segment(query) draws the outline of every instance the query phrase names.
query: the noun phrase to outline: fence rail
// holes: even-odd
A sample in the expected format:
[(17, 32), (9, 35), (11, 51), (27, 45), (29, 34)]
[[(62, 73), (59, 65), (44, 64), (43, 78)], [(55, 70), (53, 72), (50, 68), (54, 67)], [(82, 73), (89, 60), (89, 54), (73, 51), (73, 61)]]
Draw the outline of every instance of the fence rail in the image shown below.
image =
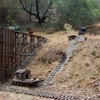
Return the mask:
[(12, 30), (5, 28), (0, 28), (0, 82), (3, 82), (8, 81), (6, 80), (12, 77), (13, 77), (14, 72), (18, 69), (20, 64), (27, 61), (25, 60), (27, 59), (31, 56), (35, 55), (38, 47), (40, 47), (45, 41), (46, 43), (46, 39), (44, 37), (28, 34), (29, 33), (18, 32), (14, 30)]

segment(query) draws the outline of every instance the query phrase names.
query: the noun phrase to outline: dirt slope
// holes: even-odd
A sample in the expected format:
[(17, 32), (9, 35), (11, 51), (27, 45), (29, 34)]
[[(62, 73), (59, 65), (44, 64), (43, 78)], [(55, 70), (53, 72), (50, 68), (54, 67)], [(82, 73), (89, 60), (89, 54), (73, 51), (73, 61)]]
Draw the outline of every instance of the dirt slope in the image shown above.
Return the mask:
[[(86, 35), (87, 38), (88, 36), (88, 40), (83, 43), (78, 44), (77, 47), (78, 48), (73, 57), (70, 61), (65, 67), (56, 77), (56, 79), (55, 84), (46, 89), (45, 91), (51, 92), (60, 93), (78, 96), (91, 97), (98, 97), (99, 99), (100, 89), (100, 37), (98, 36), (94, 36)], [(33, 58), (30, 64), (29, 63), (28, 69), (30, 69), (32, 73), (32, 77), (42, 78), (46, 78), (47, 76), (51, 71), (58, 63), (61, 56), (60, 52), (65, 52), (67, 48), (71, 42), (68, 41), (68, 35), (70, 35), (71, 34), (64, 34), (64, 32), (62, 31), (60, 32), (56, 32), (53, 34), (44, 34), (47, 32), (35, 32), (36, 35), (41, 35), (48, 38), (50, 40), (44, 46), (38, 53), (37, 57), (34, 60)], [(52, 99), (48, 99), (37, 97), (28, 96), (14, 93), (0, 92), (0, 99), (3, 100), (18, 100), (23, 98), (23, 100), (50, 100)]]
[[(79, 43), (77, 46), (78, 49), (77, 50), (74, 54), (73, 58), (70, 61), (65, 67), (61, 73), (56, 76), (56, 80), (55, 84), (48, 89), (47, 90), (47, 91), (51, 91), (55, 92), (55, 93), (59, 91), (62, 93), (75, 95), (80, 96), (80, 95), (86, 97), (98, 97), (99, 99), (100, 89), (100, 49), (100, 36), (91, 36), (87, 34), (84, 36), (88, 38), (88, 40), (83, 43)], [(49, 40), (50, 40), (39, 53), (39, 55), (35, 60), (35, 62), (32, 62), (30, 65), (29, 69), (32, 70), (32, 75), (41, 78), (46, 78), (51, 71), (58, 63), (58, 61), (60, 57), (60, 55), (58, 55), (60, 51), (66, 51), (66, 49), (70, 44), (71, 42), (67, 41), (69, 40), (67, 39), (69, 34), (64, 34), (64, 32), (58, 32), (54, 34), (50, 36), (51, 35), (43, 35), (47, 37), (49, 36)]]
[[(76, 52), (75, 52), (73, 57), (68, 64), (69, 65), (66, 65), (64, 69), (58, 74), (60, 75), (57, 75), (56, 79), (56, 83), (62, 84), (60, 85), (62, 86), (66, 86), (72, 90), (75, 89), (75, 90), (79, 89), (84, 88), (82, 92), (87, 95), (88, 95), (88, 94), (92, 96), (94, 95), (96, 96), (100, 94), (100, 39), (94, 39), (90, 40), (90, 39), (86, 41), (86, 42), (78, 44), (77, 47), (78, 48)], [(86, 89), (88, 89), (88, 92), (86, 92)]]
[[(42, 78), (46, 78), (53, 68), (56, 67), (56, 66), (59, 62), (59, 60), (61, 56), (61, 52), (65, 52), (67, 47), (70, 42), (68, 42), (68, 35), (66, 34), (63, 33), (65, 32), (57, 32), (53, 34), (45, 34), (41, 33), (42, 35), (43, 36), (49, 39), (48, 40), (48, 41), (38, 53), (36, 58), (32, 60), (30, 64), (29, 65), (28, 69), (32, 71), (32, 77)], [(37, 34), (39, 33), (34, 33)]]
[(100, 35), (100, 23), (96, 24), (88, 26), (87, 27), (87, 32), (92, 35)]

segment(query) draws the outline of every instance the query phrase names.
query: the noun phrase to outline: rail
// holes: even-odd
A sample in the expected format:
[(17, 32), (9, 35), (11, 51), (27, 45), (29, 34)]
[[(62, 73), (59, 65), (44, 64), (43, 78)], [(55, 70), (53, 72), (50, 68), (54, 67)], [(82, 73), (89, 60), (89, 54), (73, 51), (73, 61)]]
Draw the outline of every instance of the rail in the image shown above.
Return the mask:
[[(5, 85), (5, 87), (1, 86), (0, 89), (0, 91), (4, 91), (13, 92), (20, 94), (30, 95), (33, 96), (37, 96), (47, 98), (59, 100), (98, 100), (100, 99), (92, 98), (88, 98), (77, 96), (73, 96), (65, 94), (61, 93), (63, 94), (56, 93), (58, 94), (53, 93), (49, 93), (49, 92), (42, 91), (41, 92), (41, 87), (40, 90), (37, 91), (27, 90), (18, 89), (14, 88), (11, 86), (6, 87)], [(58, 72), (63, 68), (65, 64), (67, 64), (70, 59), (73, 55), (72, 54), (75, 49), (75, 45), (79, 42), (85, 41), (83, 40), (85, 39), (80, 36), (77, 36), (76, 38), (72, 43), (68, 49), (66, 53), (66, 57), (63, 57), (63, 60), (62, 58), (58, 66), (54, 69), (53, 70), (48, 77), (47, 80), (45, 80), (43, 85), (45, 86), (43, 87), (42, 86), (42, 90), (44, 88), (44, 90), (48, 89), (46, 88), (48, 87), (45, 88), (46, 85), (47, 87), (50, 83), (50, 81), (51, 83), (53, 79)], [(18, 43), (17, 44), (18, 46)]]
[(68, 49), (67, 50), (64, 56), (62, 56), (59, 63), (51, 72), (48, 76), (46, 80), (43, 82), (43, 86), (46, 87), (44, 86), (48, 86), (54, 83), (54, 79), (57, 74), (64, 68), (64, 64), (65, 66), (69, 61), (73, 55), (73, 52), (77, 49), (76, 46), (77, 43), (85, 41), (85, 38), (83, 36), (79, 35), (72, 41), (72, 42)]
[(0, 87), (0, 91), (4, 91), (13, 92), (20, 94), (30, 95), (33, 96), (37, 96), (47, 98), (58, 100), (98, 100), (100, 99), (92, 98), (87, 98), (79, 96), (74, 96), (65, 94), (61, 93), (63, 94), (59, 93), (51, 93), (43, 91), (39, 91), (27, 90), (19, 89), (8, 87)]

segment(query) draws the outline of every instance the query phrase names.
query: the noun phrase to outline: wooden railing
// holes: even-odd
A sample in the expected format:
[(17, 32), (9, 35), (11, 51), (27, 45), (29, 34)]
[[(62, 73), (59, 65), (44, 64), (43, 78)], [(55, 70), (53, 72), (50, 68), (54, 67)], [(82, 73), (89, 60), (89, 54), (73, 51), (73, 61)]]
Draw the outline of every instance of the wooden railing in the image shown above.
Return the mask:
[(20, 32), (16, 32), (16, 31), (5, 28), (0, 28), (0, 82), (4, 82), (8, 79), (13, 76), (14, 72), (18, 69), (20, 65), (25, 65), (30, 59), (34, 54), (35, 56), (37, 52), (37, 48), (41, 47), (41, 46), (45, 41), (46, 43), (46, 39), (44, 37), (33, 35), (26, 33)]
[(20, 63), (18, 64), (25, 65), (27, 61), (28, 61), (31, 56), (36, 55), (37, 49), (37, 48), (41, 47), (41, 46), (45, 41), (46, 43), (46, 39), (45, 38), (40, 36), (34, 35), (29, 34), (20, 32), (15, 32), (17, 36), (17, 42), (16, 40), (18, 52), (19, 57), (19, 61)]

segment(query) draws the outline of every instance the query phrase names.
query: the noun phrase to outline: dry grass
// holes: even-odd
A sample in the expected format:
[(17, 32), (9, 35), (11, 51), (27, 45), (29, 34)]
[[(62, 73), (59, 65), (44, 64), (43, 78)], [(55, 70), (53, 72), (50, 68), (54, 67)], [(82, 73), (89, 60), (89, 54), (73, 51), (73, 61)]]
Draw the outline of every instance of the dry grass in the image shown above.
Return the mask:
[[(54, 92), (59, 93), (57, 92), (65, 93), (69, 93), (69, 95), (74, 95), (95, 97), (95, 95), (100, 94), (100, 80), (96, 80), (100, 78), (100, 36), (96, 36), (84, 35), (89, 39), (85, 42), (77, 45), (77, 50), (74, 54), (74, 56), (61, 72), (56, 76), (56, 81), (54, 85), (47, 89), (47, 91)], [(52, 70), (58, 63), (61, 55), (59, 55), (59, 52), (63, 51), (65, 52), (70, 43), (68, 40), (68, 35), (75, 33), (75, 34), (78, 32), (72, 31), (68, 34), (64, 34), (66, 33), (63, 31), (55, 32), (52, 34), (48, 34), (46, 33), (51, 33), (49, 30), (47, 31), (35, 32), (34, 34), (43, 36), (45, 37), (49, 40), (38, 53), (37, 57), (34, 60), (33, 58), (30, 64), (29, 63), (28, 69), (31, 70), (32, 76), (33, 77), (42, 78), (46, 78), (48, 75)], [(23, 100), (52, 100), (38, 97), (28, 96), (19, 94), (19, 95), (14, 93), (0, 92), (0, 99), (3, 100), (18, 100), (23, 98)], [(85, 88), (80, 88), (80, 87), (84, 87)], [(85, 89), (88, 88), (89, 88), (89, 90)]]
[[(93, 81), (99, 78), (100, 78), (100, 39), (91, 39), (93, 40), (88, 40), (85, 42), (77, 45), (78, 50), (74, 53), (74, 57), (72, 58), (68, 64), (69, 65), (66, 65), (62, 72), (58, 75), (57, 74), (56, 81), (59, 83), (64, 85), (64, 83), (65, 85), (66, 83), (69, 88), (79, 88), (81, 86), (86, 87), (86, 88), (92, 85)], [(98, 88), (98, 93), (100, 93), (100, 84), (94, 87), (92, 87), (90, 88), (94, 90), (96, 88)], [(98, 82), (96, 80), (96, 82), (94, 84)]]
[(69, 44), (68, 39), (68, 34), (64, 34), (64, 33), (62, 30), (61, 32), (57, 32), (53, 34), (49, 34), (37, 32), (34, 34), (40, 35), (40, 34), (45, 37), (48, 38), (48, 41), (38, 53), (37, 57), (34, 59), (33, 60), (29, 65), (28, 69), (30, 69), (32, 73), (32, 77), (42, 78), (46, 78), (51, 71), (58, 63), (61, 56), (59, 53), (62, 51), (63, 52), (65, 52), (68, 45)]
[(91, 35), (100, 35), (100, 23), (92, 25), (91, 25), (87, 27), (87, 32)]

